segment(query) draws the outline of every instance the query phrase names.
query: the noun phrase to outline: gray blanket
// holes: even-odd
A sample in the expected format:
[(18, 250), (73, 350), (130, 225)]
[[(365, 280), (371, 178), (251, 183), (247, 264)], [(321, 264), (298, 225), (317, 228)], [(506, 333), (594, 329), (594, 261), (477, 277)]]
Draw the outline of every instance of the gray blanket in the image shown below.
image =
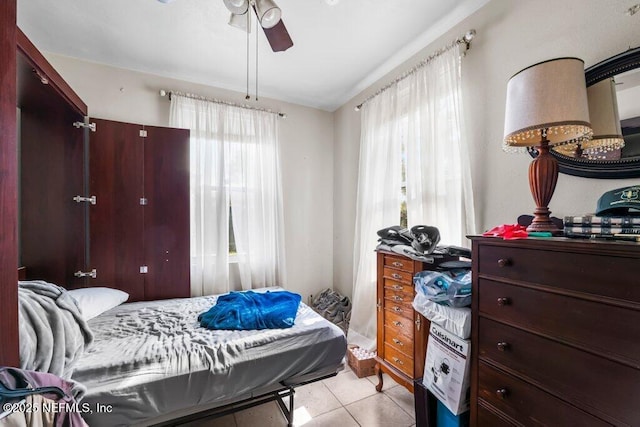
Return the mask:
[(82, 355), (86, 346), (92, 342), (93, 335), (83, 318), (75, 300), (68, 293), (64, 288), (42, 281), (22, 281), (18, 283), (19, 289), (20, 362), (23, 369), (52, 373), (66, 379), (70, 379), (73, 372), (74, 365)]

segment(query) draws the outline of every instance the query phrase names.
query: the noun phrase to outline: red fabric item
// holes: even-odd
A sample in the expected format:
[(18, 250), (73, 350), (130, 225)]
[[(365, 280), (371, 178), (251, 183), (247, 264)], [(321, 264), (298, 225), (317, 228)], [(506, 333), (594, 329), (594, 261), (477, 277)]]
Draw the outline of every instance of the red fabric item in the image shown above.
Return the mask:
[(526, 230), (526, 227), (518, 224), (504, 224), (495, 227), (483, 233), (483, 236), (494, 237), (501, 237), (506, 240), (511, 239), (516, 239), (527, 238), (528, 234)]

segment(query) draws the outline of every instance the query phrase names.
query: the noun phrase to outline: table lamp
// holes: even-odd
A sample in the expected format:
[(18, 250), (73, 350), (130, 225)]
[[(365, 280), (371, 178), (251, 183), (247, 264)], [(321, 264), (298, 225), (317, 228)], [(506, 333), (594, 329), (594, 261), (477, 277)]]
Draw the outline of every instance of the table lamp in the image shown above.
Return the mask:
[(608, 78), (588, 87), (587, 91), (589, 114), (593, 135), (591, 139), (575, 143), (566, 144), (554, 147), (553, 151), (568, 157), (593, 160), (612, 159), (620, 159), (621, 150), (625, 144), (619, 117), (615, 83), (614, 78)]
[(561, 233), (551, 220), (548, 205), (553, 195), (557, 182), (559, 169), (556, 159), (549, 151), (550, 146), (579, 142), (589, 139), (592, 133), (590, 123), (583, 61), (577, 58), (558, 58), (539, 63), (526, 68), (513, 76), (508, 82), (507, 91), (504, 136), (504, 147), (507, 152), (518, 148), (535, 147), (539, 154), (529, 166), (529, 184), (536, 206), (533, 221), (526, 231)]

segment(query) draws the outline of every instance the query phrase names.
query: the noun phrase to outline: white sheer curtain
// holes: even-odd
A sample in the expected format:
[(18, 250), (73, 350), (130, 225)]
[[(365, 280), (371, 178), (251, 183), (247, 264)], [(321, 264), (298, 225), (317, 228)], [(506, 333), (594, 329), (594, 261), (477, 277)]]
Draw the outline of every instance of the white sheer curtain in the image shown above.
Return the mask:
[(409, 226), (421, 224), (436, 226), (440, 230), (443, 244), (465, 245), (464, 235), (475, 231), (474, 213), (469, 166), (463, 133), (461, 94), (460, 54), (456, 45), (435, 57), (427, 64), (369, 101), (362, 107), (360, 157), (354, 252), (354, 275), (353, 306), (349, 334), (349, 342), (371, 349), (376, 345), (376, 257), (374, 252), (377, 242), (376, 230), (400, 223), (402, 147), (405, 143), (407, 203), (407, 215)]
[(361, 111), (362, 116), (355, 237), (354, 248), (354, 276), (353, 303), (348, 336), (349, 342), (371, 350), (375, 347), (376, 327), (376, 257), (374, 251), (377, 244), (377, 230), (399, 223), (401, 198), (401, 141), (400, 134), (402, 130), (400, 125), (402, 113), (397, 91), (390, 89), (368, 102)]
[(236, 288), (229, 280), (229, 227), (231, 214), (237, 254), (233, 255), (239, 269), (242, 289), (285, 284), (283, 215), (278, 153), (277, 116), (272, 113), (242, 108), (173, 94), (171, 99), (170, 126), (190, 129), (191, 225), (191, 295), (196, 296), (227, 292)]
[(407, 172), (406, 176), (407, 194), (407, 217), (409, 226), (421, 224), (436, 226), (440, 230), (441, 245), (468, 246), (465, 235), (475, 232), (475, 216), (468, 153), (463, 130), (460, 54), (457, 45), (430, 60), (426, 66), (419, 69), (411, 76), (399, 83), (399, 91), (407, 94), (406, 100), (408, 113), (407, 130)]

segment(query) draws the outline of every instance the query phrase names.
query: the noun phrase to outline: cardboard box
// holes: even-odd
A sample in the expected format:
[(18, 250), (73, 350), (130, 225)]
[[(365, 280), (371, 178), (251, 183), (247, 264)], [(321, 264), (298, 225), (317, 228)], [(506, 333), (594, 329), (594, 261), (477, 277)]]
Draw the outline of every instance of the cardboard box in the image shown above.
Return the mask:
[(469, 410), (470, 390), (470, 340), (464, 340), (440, 327), (432, 323), (429, 336), (427, 350), (423, 383), (455, 416)]
[(354, 353), (359, 347), (350, 347), (347, 352), (348, 356), (348, 363), (351, 368), (358, 378), (362, 378), (368, 376), (374, 375), (376, 362), (375, 356), (372, 352), (372, 357), (364, 359), (358, 359)]

